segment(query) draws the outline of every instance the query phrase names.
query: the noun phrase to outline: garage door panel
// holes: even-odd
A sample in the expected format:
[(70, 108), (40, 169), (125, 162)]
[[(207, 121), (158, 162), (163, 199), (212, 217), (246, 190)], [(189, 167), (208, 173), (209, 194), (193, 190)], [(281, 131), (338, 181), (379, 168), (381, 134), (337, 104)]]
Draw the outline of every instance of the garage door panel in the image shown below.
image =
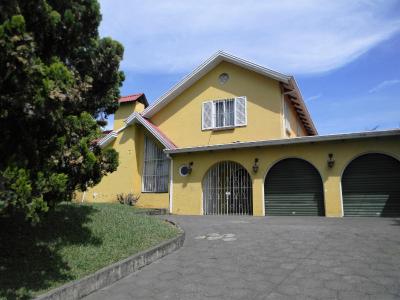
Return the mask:
[(286, 159), (276, 164), (269, 172), (264, 183), (266, 215), (298, 215), (313, 216), (324, 215), (323, 195), (322, 182), (318, 171), (310, 164), (302, 159)]
[(344, 173), (342, 179), (343, 202), (344, 216), (384, 216), (390, 217), (400, 216), (400, 162), (389, 156), (382, 154), (366, 154), (356, 159), (348, 165)]

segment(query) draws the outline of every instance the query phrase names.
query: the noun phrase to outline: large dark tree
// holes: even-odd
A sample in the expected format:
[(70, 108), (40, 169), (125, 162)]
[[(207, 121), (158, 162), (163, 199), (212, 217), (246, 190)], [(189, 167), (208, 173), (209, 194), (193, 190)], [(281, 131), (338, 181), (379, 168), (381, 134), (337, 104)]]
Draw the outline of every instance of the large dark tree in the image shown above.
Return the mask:
[(119, 71), (119, 65), (123, 55), (123, 46), (109, 38), (99, 38), (98, 29), (101, 18), (98, 0), (0, 0), (0, 214), (21, 214), (33, 222), (40, 221), (40, 215), (60, 201), (70, 200), (75, 190), (83, 190), (99, 182), (102, 176), (115, 170), (118, 164), (118, 155), (113, 149), (103, 150), (90, 143), (99, 136), (101, 130), (96, 119), (101, 115), (113, 113), (118, 106), (119, 89), (124, 78), (123, 73)]

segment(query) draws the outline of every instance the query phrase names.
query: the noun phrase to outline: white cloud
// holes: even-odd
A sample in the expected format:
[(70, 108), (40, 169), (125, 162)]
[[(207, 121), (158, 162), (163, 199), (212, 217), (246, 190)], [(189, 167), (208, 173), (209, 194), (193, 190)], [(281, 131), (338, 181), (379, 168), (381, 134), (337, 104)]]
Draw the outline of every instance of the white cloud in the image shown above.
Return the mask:
[(369, 93), (375, 93), (381, 90), (386, 88), (400, 83), (400, 80), (398, 79), (395, 79), (391, 80), (387, 80), (380, 83), (374, 87), (369, 90)]
[(322, 96), (321, 92), (320, 94), (314, 95), (307, 98), (306, 101), (311, 101), (316, 100), (322, 97)]
[(352, 1), (344, 0), (327, 1), (313, 0), (296, 0), (265, 1), (251, 0), (244, 1), (234, 0), (188, 0), (184, 1), (174, 0), (145, 1), (101, 0), (103, 19), (100, 30), (101, 36), (111, 36), (124, 44), (125, 50), (124, 69), (147, 73), (154, 72), (170, 73), (187, 72), (218, 50), (223, 50), (282, 72), (301, 74), (325, 72), (342, 66), (352, 61), (376, 45), (400, 30), (400, 15), (393, 16), (396, 4), (396, 0), (356, 0)]

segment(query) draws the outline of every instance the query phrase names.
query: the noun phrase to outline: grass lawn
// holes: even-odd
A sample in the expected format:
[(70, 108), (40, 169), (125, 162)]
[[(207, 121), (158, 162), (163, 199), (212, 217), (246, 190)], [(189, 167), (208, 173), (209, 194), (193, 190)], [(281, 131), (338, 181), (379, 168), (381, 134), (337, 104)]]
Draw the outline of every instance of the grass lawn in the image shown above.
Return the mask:
[(110, 264), (153, 246), (178, 234), (178, 230), (168, 223), (156, 218), (140, 214), (140, 210), (126, 205), (116, 204), (96, 204), (90, 205), (60, 204), (55, 211), (50, 213), (44, 222), (33, 228), (26, 225), (22, 222), (12, 225), (8, 219), (0, 217), (0, 299), (28, 299), (68, 282), (82, 277)]

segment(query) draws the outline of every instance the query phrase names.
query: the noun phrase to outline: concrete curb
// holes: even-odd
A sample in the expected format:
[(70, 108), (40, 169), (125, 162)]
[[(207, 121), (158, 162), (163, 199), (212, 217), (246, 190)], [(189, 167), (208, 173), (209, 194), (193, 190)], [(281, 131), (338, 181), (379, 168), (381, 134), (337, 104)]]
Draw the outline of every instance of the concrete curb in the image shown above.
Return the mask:
[(73, 281), (37, 297), (36, 300), (66, 300), (79, 299), (95, 291), (110, 285), (115, 282), (172, 252), (178, 249), (183, 245), (185, 237), (185, 233), (178, 225), (173, 222), (165, 220), (177, 227), (181, 232), (178, 236), (153, 247), (120, 261), (103, 268), (81, 279)]

